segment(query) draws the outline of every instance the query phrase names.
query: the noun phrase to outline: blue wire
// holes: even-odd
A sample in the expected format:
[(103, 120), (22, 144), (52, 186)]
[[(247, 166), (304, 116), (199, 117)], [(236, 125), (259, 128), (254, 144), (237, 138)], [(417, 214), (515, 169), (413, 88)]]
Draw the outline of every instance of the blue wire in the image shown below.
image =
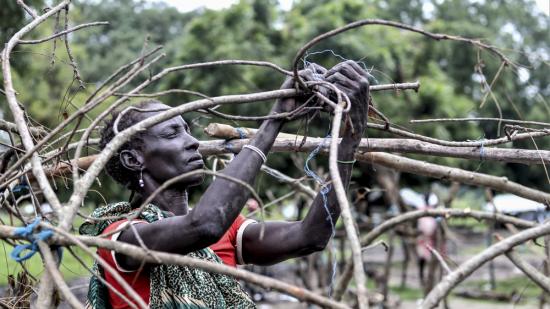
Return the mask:
[[(320, 191), (323, 201), (323, 206), (327, 214), (327, 219), (330, 223), (331, 227), (331, 238), (335, 237), (335, 225), (328, 207), (328, 196), (327, 196), (331, 189), (330, 185), (325, 183), (322, 178), (309, 168), (309, 162), (316, 157), (322, 148), (325, 147), (326, 142), (331, 136), (329, 133), (323, 140), (308, 156), (305, 162), (304, 166), (304, 170), (307, 175), (312, 178), (322, 186)], [(329, 289), (329, 296), (331, 296), (333, 288), (333, 284), (336, 274), (336, 270), (337, 262), (335, 257), (332, 267), (332, 272), (331, 281)], [(332, 249), (333, 256), (334, 254), (334, 246)]]
[[(38, 241), (45, 241), (54, 235), (53, 231), (48, 229), (43, 230), (37, 233), (34, 232), (34, 230), (39, 224), (42, 219), (37, 217), (33, 222), (24, 227), (19, 227), (14, 230), (13, 235), (25, 238), (32, 243), (26, 244), (22, 244), (15, 246), (15, 247), (10, 254), (10, 257), (17, 262), (22, 262), (32, 257), (39, 250), (38, 245)], [(61, 259), (61, 248), (58, 246), (57, 250)], [(25, 250), (29, 250), (29, 252), (21, 257), (21, 255)]]

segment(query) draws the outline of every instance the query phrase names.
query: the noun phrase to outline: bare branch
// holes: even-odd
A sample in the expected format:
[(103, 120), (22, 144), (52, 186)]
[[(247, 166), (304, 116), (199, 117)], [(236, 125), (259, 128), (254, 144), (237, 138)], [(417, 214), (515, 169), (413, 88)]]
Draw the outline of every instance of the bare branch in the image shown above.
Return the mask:
[[(357, 153), (355, 158), (360, 161), (380, 164), (400, 171), (441, 179), (445, 179), (471, 185), (493, 188), (498, 191), (507, 192), (545, 204), (550, 200), (550, 194), (511, 181), (504, 177), (499, 177), (476, 172), (467, 171), (462, 169), (435, 164), (391, 154), (377, 152)], [(231, 153), (235, 151), (239, 151), (248, 140), (219, 141), (201, 141), (199, 149), (202, 155), (211, 155), (227, 153)], [(273, 146), (272, 151), (277, 152), (294, 151), (307, 152), (314, 148), (315, 143), (309, 144), (309, 138), (304, 147), (294, 147), (295, 139), (287, 139), (277, 140)], [(87, 169), (98, 155), (94, 155), (78, 159), (78, 168)], [(54, 168), (48, 170), (47, 175), (66, 175), (68, 168), (62, 171), (58, 171)], [(369, 138), (369, 142), (373, 140)], [(322, 151), (326, 152), (326, 148)]]
[(343, 108), (342, 109), (343, 101), (335, 107), (332, 123), (331, 138), (329, 156), (329, 169), (333, 187), (339, 204), (341, 209), (341, 215), (350, 244), (352, 253), (354, 278), (356, 283), (358, 303), (360, 309), (369, 307), (368, 297), (367, 296), (366, 277), (363, 265), (362, 252), (357, 231), (355, 227), (355, 222), (353, 218), (343, 183), (341, 179), (337, 163), (339, 134)]
[(461, 169), (444, 166), (385, 153), (373, 152), (355, 155), (358, 160), (375, 163), (404, 172), (436, 178), (460, 182), (465, 184), (489, 187), (498, 191), (508, 192), (532, 200), (548, 205), (550, 204), (550, 194), (518, 184), (509, 180), (505, 177), (498, 177), (476, 172), (472, 172)]
[[(19, 134), (19, 132), (16, 124), (0, 119), (0, 130), (12, 132), (18, 134)], [(30, 132), (33, 136), (38, 137), (46, 135), (47, 133), (44, 129), (36, 127), (29, 127)]]
[[(550, 293), (550, 278), (544, 275), (526, 261), (518, 254), (513, 250), (504, 253), (509, 260), (528, 277), (541, 288), (548, 293)], [(500, 241), (504, 239), (500, 235), (496, 234), (495, 237)]]
[(424, 119), (410, 120), (409, 122), (414, 124), (423, 123), (430, 123), (449, 122), (453, 122), (451, 123), (457, 122), (461, 123), (462, 122), (477, 121), (475, 122), (482, 121), (494, 121), (506, 123), (514, 123), (518, 124), (537, 125), (550, 127), (550, 123), (534, 121), (519, 120), (513, 119), (505, 119), (485, 117), (470, 117), (468, 118), (446, 118)]
[(71, 307), (77, 309), (85, 308), (84, 307), (72, 292), (63, 278), (57, 267), (57, 263), (56, 263), (49, 246), (43, 242), (39, 240), (38, 244), (44, 263), (45, 270), (50, 273), (50, 275), (58, 290)]
[(446, 34), (432, 33), (419, 28), (396, 22), (378, 19), (367, 19), (354, 22), (322, 34), (316, 37), (304, 45), (297, 53), (293, 61), (293, 69), (294, 77), (302, 87), (307, 88), (303, 81), (298, 74), (298, 64), (306, 51), (321, 41), (333, 36), (352, 29), (368, 25), (379, 25), (392, 27), (418, 33), (438, 41), (443, 40), (448, 40), (464, 42), (480, 48), (485, 49), (499, 57), (505, 65), (514, 65), (514, 63), (495, 47), (484, 43), (478, 40), (470, 39)]
[(451, 273), (444, 278), (440, 283), (436, 285), (426, 297), (420, 308), (435, 308), (443, 298), (449, 294), (449, 292), (465, 278), (484, 264), (498, 256), (510, 250), (514, 247), (518, 245), (545, 235), (550, 234), (550, 221), (538, 226), (522, 231), (494, 244), (473, 257), (462, 264)]
[(451, 273), (452, 271), (450, 267), (448, 265), (445, 260), (437, 250), (432, 247), (428, 244), (426, 244), (429, 250), (432, 254), (436, 258), (443, 268), (447, 273)]
[(17, 0), (17, 3), (34, 19), (38, 18), (38, 16), (34, 9), (30, 8), (29, 6), (25, 4), (23, 0)]
[[(408, 153), (468, 159), (529, 164), (550, 164), (550, 151), (504, 148), (482, 147), (478, 146), (468, 147), (457, 147), (443, 146), (413, 139), (401, 139), (393, 138), (389, 139), (377, 138), (362, 138), (358, 151), (372, 151), (389, 152)], [(201, 142), (201, 146), (206, 153), (211, 150), (215, 152), (225, 147), (229, 144), (238, 149), (243, 145), (249, 142), (248, 138), (252, 138), (256, 134), (257, 129), (246, 128), (242, 127), (238, 129), (226, 124), (211, 123), (203, 130), (208, 136), (221, 138), (232, 139), (231, 141), (205, 141)], [(273, 151), (310, 151), (317, 147), (321, 142), (323, 138), (311, 137), (307, 136), (306, 141), (297, 145), (296, 141), (304, 139), (304, 136), (296, 135), (285, 133), (280, 133), (274, 145)], [(239, 140), (244, 131), (245, 139)]]
[[(2, 66), (4, 82), (4, 87), (6, 98), (19, 132), (23, 144), (28, 153), (34, 147), (34, 143), (30, 134), (26, 123), (24, 114), (16, 100), (15, 91), (13, 87), (10, 63), (10, 53), (17, 44), (21, 37), (36, 27), (43, 22), (49, 17), (55, 14), (69, 4), (71, 0), (65, 0), (44, 14), (36, 18), (13, 35), (5, 46), (2, 55)], [(31, 160), (32, 168), (41, 189), (45, 197), (51, 205), (54, 210), (59, 214), (61, 209), (61, 204), (57, 196), (51, 187), (45, 174), (39, 157), (36, 153), (32, 153)]]
[(550, 135), (550, 131), (537, 131), (530, 133), (521, 133), (494, 139), (490, 139), (473, 141), (450, 141), (442, 140), (413, 133), (392, 127), (386, 128), (386, 126), (381, 124), (369, 123), (367, 127), (384, 131), (401, 136), (415, 139), (439, 145), (453, 147), (485, 147), (498, 145), (508, 143), (512, 141), (527, 139), (533, 137), (541, 137)]
[(94, 26), (105, 25), (109, 25), (109, 22), (92, 22), (90, 23), (82, 24), (60, 32), (58, 32), (48, 37), (40, 39), (34, 40), (19, 40), (18, 43), (21, 44), (37, 44), (45, 42), (67, 34), (76, 31), (80, 29)]

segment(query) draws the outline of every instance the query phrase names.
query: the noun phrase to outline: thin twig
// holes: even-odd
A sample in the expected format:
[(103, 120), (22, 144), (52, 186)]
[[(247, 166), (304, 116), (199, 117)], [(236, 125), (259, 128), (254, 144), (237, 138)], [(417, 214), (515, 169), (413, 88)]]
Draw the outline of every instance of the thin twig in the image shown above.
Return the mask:
[[(36, 18), (13, 35), (5, 46), (2, 55), (2, 64), (4, 83), (4, 88), (6, 92), (6, 98), (21, 137), (21, 140), (27, 152), (30, 152), (34, 147), (32, 137), (29, 133), (24, 114), (16, 100), (15, 93), (13, 86), (10, 61), (10, 53), (17, 44), (21, 37), (42, 23), (48, 18), (61, 10), (70, 3), (70, 0), (64, 0), (47, 12)], [(39, 185), (45, 197), (57, 213), (60, 213), (61, 208), (61, 204), (56, 194), (51, 187), (45, 174), (38, 154), (33, 152), (31, 155), (31, 164)]]
[(452, 35), (435, 33), (432, 33), (419, 28), (396, 22), (378, 19), (366, 19), (364, 20), (356, 21), (341, 27), (322, 34), (316, 37), (304, 45), (297, 53), (293, 61), (293, 76), (303, 88), (307, 89), (305, 84), (298, 74), (298, 64), (306, 51), (318, 43), (330, 37), (352, 29), (368, 25), (379, 25), (392, 27), (418, 33), (438, 41), (443, 40), (448, 40), (464, 42), (480, 48), (485, 49), (498, 56), (505, 64), (509, 64), (515, 67), (514, 63), (495, 47), (484, 43), (479, 40), (470, 39)]
[(447, 273), (451, 273), (452, 271), (451, 269), (446, 262), (439, 252), (433, 248), (433, 247), (428, 244), (426, 244), (427, 248), (438, 261), (445, 270)]
[(76, 26), (54, 34), (45, 38), (33, 40), (19, 40), (18, 43), (21, 44), (37, 44), (45, 42), (59, 37), (78, 30), (84, 28), (102, 25), (109, 25), (109, 22), (90, 22), (92, 23), (87, 23)]
[(513, 123), (531, 125), (538, 125), (543, 126), (550, 127), (550, 123), (534, 121), (530, 121), (511, 119), (505, 119), (485, 117), (470, 117), (466, 118), (446, 118), (424, 119), (411, 120), (408, 122), (417, 124), (420, 123), (426, 123), (449, 122), (458, 122), (481, 121), (500, 121), (504, 123)]
[(367, 127), (391, 133), (396, 135), (419, 140), (443, 146), (456, 147), (479, 147), (483, 145), (485, 147), (498, 145), (508, 143), (511, 141), (521, 140), (533, 137), (541, 137), (550, 135), (550, 130), (544, 131), (539, 130), (531, 133), (519, 133), (514, 135), (501, 137), (499, 138), (474, 141), (450, 141), (442, 140), (413, 133), (392, 127), (387, 127), (384, 125), (372, 123), (368, 123)]
[(65, 9), (64, 29), (65, 34), (63, 35), (64, 37), (64, 41), (68, 57), (69, 58), (70, 64), (73, 69), (73, 73), (75, 78), (79, 83), (79, 88), (81, 89), (85, 89), (85, 86), (80, 74), (76, 61), (73, 55), (71, 50), (70, 45), (68, 38), (69, 29), (68, 28), (69, 21), (68, 17), (69, 13), (69, 5), (66, 5), (64, 9)]
[(27, 5), (25, 4), (23, 0), (17, 0), (17, 2), (30, 16), (34, 19), (38, 18), (38, 16), (35, 10), (31, 8)]

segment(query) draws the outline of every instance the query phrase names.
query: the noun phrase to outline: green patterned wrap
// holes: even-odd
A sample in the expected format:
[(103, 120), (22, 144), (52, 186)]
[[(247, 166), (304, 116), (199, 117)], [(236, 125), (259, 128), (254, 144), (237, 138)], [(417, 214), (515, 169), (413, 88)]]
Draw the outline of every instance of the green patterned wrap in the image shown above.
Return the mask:
[[(169, 308), (187, 309), (212, 308), (257, 308), (252, 300), (233, 277), (221, 274), (211, 273), (201, 269), (176, 265), (162, 265), (151, 266), (150, 275), (150, 293), (149, 306), (154, 309)], [(95, 309), (110, 309), (108, 288), (98, 279), (98, 275), (103, 277), (103, 268), (95, 261), (93, 267), (94, 274), (91, 278), (87, 298), (87, 307)], [(129, 203), (121, 202), (98, 208), (91, 214), (92, 218), (127, 216), (134, 211)], [(111, 224), (118, 220), (87, 221), (81, 226), (79, 231), (81, 235), (98, 236)], [(149, 204), (143, 209), (138, 218), (150, 223), (170, 216), (170, 213), (162, 211), (156, 206)], [(209, 247), (186, 254), (187, 256), (215, 263), (223, 263), (219, 258)]]

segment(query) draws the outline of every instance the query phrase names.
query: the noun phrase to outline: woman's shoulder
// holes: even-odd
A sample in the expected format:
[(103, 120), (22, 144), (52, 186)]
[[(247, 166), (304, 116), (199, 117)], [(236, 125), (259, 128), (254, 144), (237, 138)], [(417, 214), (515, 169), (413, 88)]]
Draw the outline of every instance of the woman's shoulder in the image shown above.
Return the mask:
[(78, 232), (82, 235), (96, 236), (101, 234), (107, 227), (116, 222), (125, 219), (125, 215), (129, 214), (132, 210), (130, 203), (126, 202), (118, 202), (109, 204), (96, 208), (88, 217), (85, 222), (81, 225)]

